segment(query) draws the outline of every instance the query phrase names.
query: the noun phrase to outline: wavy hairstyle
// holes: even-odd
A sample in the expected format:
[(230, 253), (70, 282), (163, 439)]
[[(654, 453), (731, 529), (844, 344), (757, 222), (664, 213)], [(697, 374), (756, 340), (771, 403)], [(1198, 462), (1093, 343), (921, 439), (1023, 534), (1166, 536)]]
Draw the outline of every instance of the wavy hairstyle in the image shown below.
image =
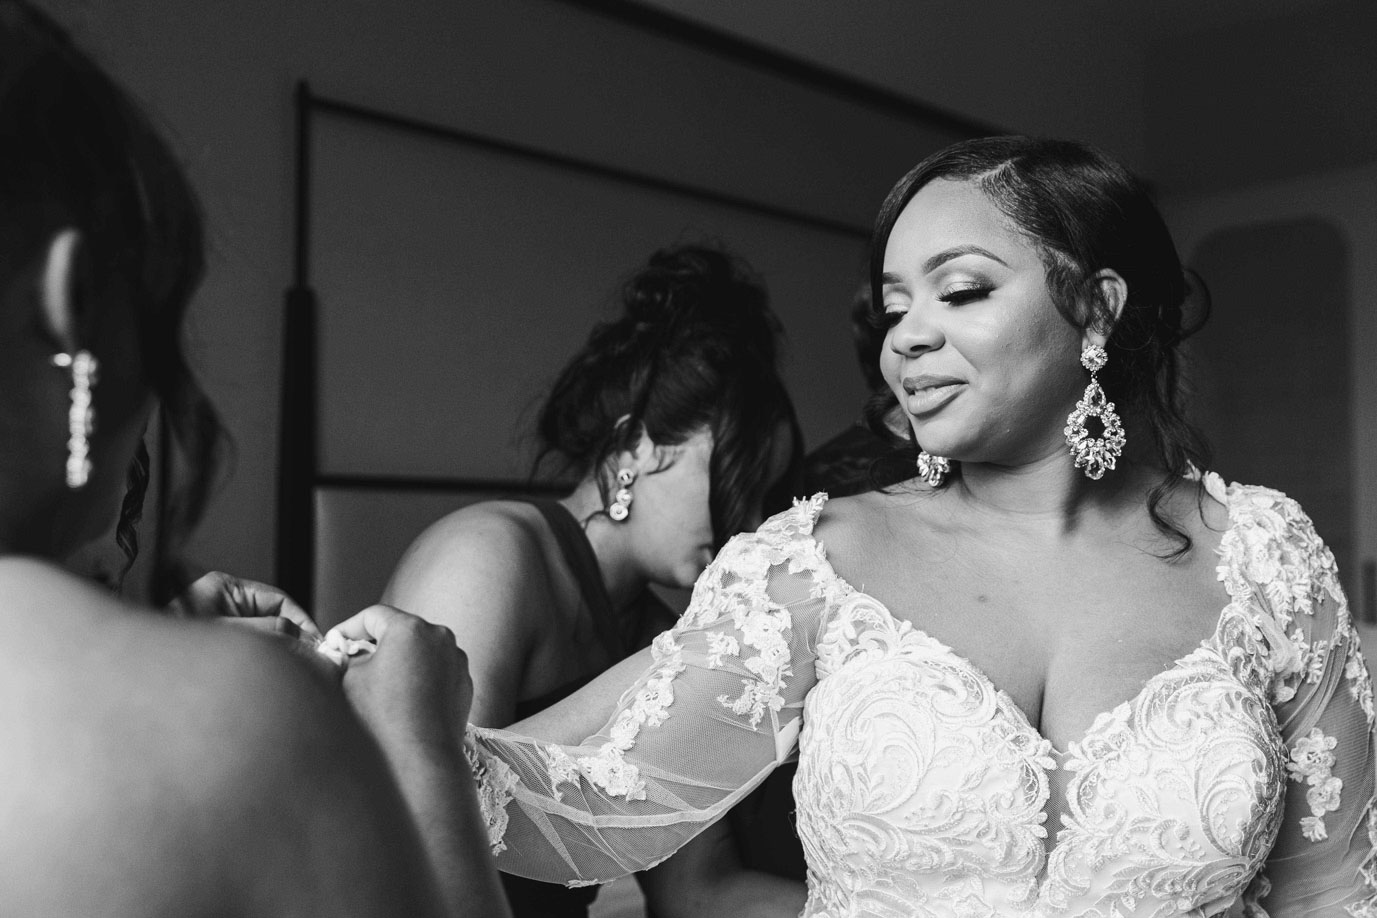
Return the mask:
[[(1035, 246), (1045, 267), (1048, 289), (1059, 312), (1077, 330), (1093, 326), (1112, 329), (1106, 347), (1110, 359), (1099, 378), (1109, 398), (1133, 416), (1150, 441), (1165, 474), (1149, 494), (1148, 510), (1156, 528), (1179, 546), (1169, 557), (1180, 557), (1190, 550), (1192, 539), (1161, 512), (1160, 505), (1171, 487), (1193, 467), (1208, 468), (1209, 448), (1202, 434), (1186, 419), (1181, 392), (1179, 344), (1201, 327), (1208, 316), (1208, 294), (1188, 277), (1165, 223), (1142, 181), (1100, 151), (1078, 142), (1017, 136), (977, 138), (955, 144), (923, 160), (894, 186), (881, 206), (872, 237), (871, 282), (873, 302), (881, 304), (884, 255), (893, 226), (912, 197), (930, 182), (941, 179), (973, 182)], [(1117, 319), (1091, 279), (1102, 269), (1114, 269), (1127, 283), (1128, 296)], [(882, 392), (869, 404), (866, 417), (873, 431), (886, 435), (884, 417), (897, 404), (892, 392)], [(1200, 316), (1190, 322), (1186, 307), (1193, 294), (1199, 294)]]
[(553, 461), (559, 472), (596, 476), (605, 506), (609, 498), (612, 456), (635, 445), (643, 431), (657, 445), (673, 447), (705, 427), (712, 433), (710, 509), (717, 546), (747, 526), (754, 507), (777, 496), (764, 493), (773, 433), (782, 421), (791, 428), (792, 452), (786, 488), (801, 479), (802, 447), (793, 407), (776, 367), (782, 326), (769, 306), (764, 286), (741, 260), (709, 246), (687, 245), (659, 251), (625, 283), (621, 295), (622, 315), (594, 326), (587, 341), (560, 373), (538, 416), (537, 431), (541, 444), (533, 476)]
[[(55, 233), (68, 226), (78, 228), (83, 240), (79, 263), (85, 282), (107, 302), (117, 298), (133, 305), (145, 381), (159, 400), (176, 467), (166, 472), (170, 484), (159, 511), (160, 544), (177, 545), (203, 514), (215, 476), (224, 436), (216, 414), (189, 368), (181, 340), (183, 317), (204, 270), (203, 226), (199, 204), (176, 157), (129, 96), (78, 48), (61, 27), (24, 0), (0, 0), (0, 133), (5, 139), (5, 166), (0, 171), (0, 279), (7, 283), (19, 268), (35, 259)], [(117, 539), (131, 563), (137, 550), (136, 529), (148, 476), (147, 452), (141, 449), (130, 468), (130, 489), (122, 509)], [(154, 559), (153, 601), (162, 603), (182, 587), (182, 566), (170, 555)]]

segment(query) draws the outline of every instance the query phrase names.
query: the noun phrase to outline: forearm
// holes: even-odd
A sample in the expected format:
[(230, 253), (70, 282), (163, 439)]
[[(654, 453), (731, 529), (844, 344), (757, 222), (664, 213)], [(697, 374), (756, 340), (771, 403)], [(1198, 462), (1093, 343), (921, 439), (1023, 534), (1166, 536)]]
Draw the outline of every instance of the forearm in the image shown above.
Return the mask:
[(393, 770), (428, 855), (437, 884), (452, 915), (509, 918), (510, 913), (489, 848), (488, 836), (469, 766), (461, 750), (443, 752), (413, 749), (410, 754), (393, 763)]

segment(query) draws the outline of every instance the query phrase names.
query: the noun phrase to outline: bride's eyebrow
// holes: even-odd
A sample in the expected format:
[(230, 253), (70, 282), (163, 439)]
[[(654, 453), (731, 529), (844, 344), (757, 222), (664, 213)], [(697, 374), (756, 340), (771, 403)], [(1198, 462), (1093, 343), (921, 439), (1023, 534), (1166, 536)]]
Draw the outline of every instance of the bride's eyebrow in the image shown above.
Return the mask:
[(972, 244), (965, 244), (952, 247), (932, 256), (923, 263), (922, 273), (927, 274), (949, 261), (965, 255), (978, 255), (992, 260), (1008, 268), (1008, 263), (1001, 258), (985, 248)]

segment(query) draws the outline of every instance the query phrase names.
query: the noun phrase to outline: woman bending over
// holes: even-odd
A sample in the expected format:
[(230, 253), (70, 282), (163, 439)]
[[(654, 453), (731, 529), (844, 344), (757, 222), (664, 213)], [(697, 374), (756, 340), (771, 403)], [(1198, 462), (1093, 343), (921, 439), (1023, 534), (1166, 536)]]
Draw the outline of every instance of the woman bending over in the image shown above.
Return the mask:
[[(621, 315), (598, 326), (556, 379), (538, 419), (542, 456), (578, 482), (559, 500), (505, 500), (480, 503), (455, 512), (424, 531), (404, 556), (382, 599), (462, 634), (475, 682), (473, 723), (501, 728), (543, 710), (636, 650), (675, 621), (647, 587), (688, 588), (730, 535), (759, 526), (768, 491), (798, 467), (800, 446), (791, 405), (775, 367), (780, 328), (762, 289), (743, 264), (717, 249), (689, 246), (658, 252), (624, 284)], [(503, 875), (517, 916), (585, 915), (597, 888), (569, 889)], [(644, 886), (661, 915), (677, 913), (684, 903), (669, 865)], [(697, 851), (731, 848), (705, 838)]]

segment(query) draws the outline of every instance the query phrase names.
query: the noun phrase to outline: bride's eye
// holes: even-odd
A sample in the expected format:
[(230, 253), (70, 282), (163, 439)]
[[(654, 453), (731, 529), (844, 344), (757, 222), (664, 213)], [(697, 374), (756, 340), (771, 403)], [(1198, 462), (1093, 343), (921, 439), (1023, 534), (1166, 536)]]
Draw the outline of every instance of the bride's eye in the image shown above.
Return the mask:
[(954, 305), (959, 305), (981, 299), (989, 295), (994, 290), (992, 286), (974, 283), (966, 283), (952, 286), (943, 291), (937, 298), (942, 302)]
[(871, 318), (871, 324), (878, 329), (889, 329), (896, 325), (903, 317), (907, 311), (904, 307), (892, 307), (879, 312), (872, 313)]

